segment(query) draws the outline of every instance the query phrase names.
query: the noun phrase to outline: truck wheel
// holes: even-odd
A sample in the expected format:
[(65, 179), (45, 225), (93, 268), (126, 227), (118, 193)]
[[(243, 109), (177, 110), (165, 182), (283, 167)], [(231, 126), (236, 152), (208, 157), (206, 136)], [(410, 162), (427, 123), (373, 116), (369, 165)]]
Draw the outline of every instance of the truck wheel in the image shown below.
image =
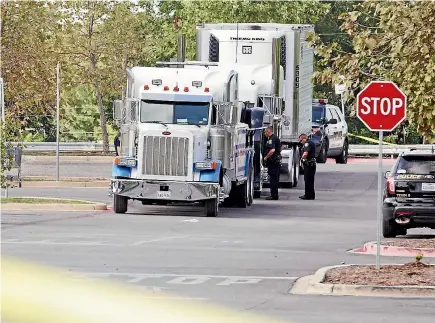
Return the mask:
[(383, 230), (383, 237), (386, 238), (394, 238), (396, 237), (398, 233), (398, 229), (393, 220), (388, 220), (384, 218), (383, 221), (382, 232)]
[(300, 154), (298, 149), (295, 149), (294, 152), (294, 174), (293, 187), (295, 187), (298, 185), (300, 173)]
[(248, 206), (252, 205), (253, 204), (254, 194), (254, 170), (252, 166), (249, 171), (248, 182)]
[(327, 141), (325, 141), (322, 145), (320, 150), (319, 155), (316, 159), (317, 161), (317, 163), (326, 163), (327, 159)]
[(216, 217), (218, 214), (218, 208), (219, 200), (218, 198), (215, 198), (207, 200), (204, 203), (204, 212), (206, 217)]
[(120, 195), (115, 194), (114, 197), (114, 209), (115, 213), (119, 214), (123, 214), (127, 212), (128, 206), (128, 198)]
[(348, 158), (348, 144), (346, 140), (343, 145), (343, 148), (341, 154), (335, 158), (337, 164), (347, 164)]
[(237, 195), (238, 195), (236, 201), (236, 206), (240, 208), (246, 208), (248, 205), (248, 181), (245, 181), (244, 183), (236, 187)]

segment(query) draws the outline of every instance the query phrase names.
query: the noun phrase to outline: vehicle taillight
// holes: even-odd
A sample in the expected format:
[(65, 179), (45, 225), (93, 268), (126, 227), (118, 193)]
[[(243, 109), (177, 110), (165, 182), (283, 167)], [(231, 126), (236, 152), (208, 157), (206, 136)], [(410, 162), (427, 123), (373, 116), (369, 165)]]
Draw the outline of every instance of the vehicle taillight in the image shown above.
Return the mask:
[(387, 185), (388, 193), (394, 195), (395, 193), (395, 183), (394, 178), (390, 177), (387, 180)]

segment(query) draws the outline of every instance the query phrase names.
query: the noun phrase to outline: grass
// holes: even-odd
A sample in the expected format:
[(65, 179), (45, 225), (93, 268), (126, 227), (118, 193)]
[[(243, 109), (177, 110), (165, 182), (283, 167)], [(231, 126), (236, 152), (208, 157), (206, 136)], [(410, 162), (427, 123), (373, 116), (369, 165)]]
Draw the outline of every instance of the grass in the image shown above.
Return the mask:
[(0, 204), (13, 203), (38, 204), (93, 204), (95, 203), (85, 201), (75, 200), (60, 199), (46, 198), (39, 198), (17, 197), (3, 198), (3, 196), (0, 200)]

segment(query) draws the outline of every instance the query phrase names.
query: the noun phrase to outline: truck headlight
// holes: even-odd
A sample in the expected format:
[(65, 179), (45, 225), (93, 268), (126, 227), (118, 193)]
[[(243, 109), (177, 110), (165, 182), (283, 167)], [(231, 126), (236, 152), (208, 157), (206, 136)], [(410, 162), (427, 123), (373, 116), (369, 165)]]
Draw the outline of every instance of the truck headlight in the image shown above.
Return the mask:
[(120, 166), (131, 167), (135, 167), (137, 163), (136, 159), (129, 157), (118, 157), (115, 161), (116, 165)]
[(204, 161), (200, 162), (196, 162), (195, 164), (195, 168), (201, 170), (212, 170), (216, 169), (217, 165), (218, 164), (214, 161)]

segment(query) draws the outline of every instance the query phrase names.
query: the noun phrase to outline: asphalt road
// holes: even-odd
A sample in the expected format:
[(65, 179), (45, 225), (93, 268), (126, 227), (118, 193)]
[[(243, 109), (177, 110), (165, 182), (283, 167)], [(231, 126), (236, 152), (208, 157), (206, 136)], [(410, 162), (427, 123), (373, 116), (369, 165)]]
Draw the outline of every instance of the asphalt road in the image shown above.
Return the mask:
[[(80, 274), (118, 280), (148, 290), (165, 292), (194, 301), (214, 303), (241, 311), (247, 311), (281, 319), (285, 321), (310, 323), (349, 322), (433, 322), (435, 311), (432, 300), (355, 297), (300, 296), (287, 294), (295, 279), (315, 272), (318, 268), (343, 263), (374, 263), (374, 256), (352, 254), (345, 252), (376, 238), (376, 162), (340, 164), (329, 163), (320, 166), (316, 179), (317, 201), (301, 201), (297, 197), (302, 194), (303, 183), (296, 189), (281, 190), (281, 201), (255, 200), (255, 205), (247, 209), (222, 209), (219, 218), (204, 218), (198, 208), (151, 207), (131, 202), (128, 215), (117, 215), (109, 212), (44, 212), (2, 212), (2, 253), (45, 264), (60, 267)], [(40, 196), (80, 198), (98, 201), (109, 201), (107, 189), (48, 189), (23, 189), (10, 189), (11, 196)], [(412, 259), (381, 258), (383, 263), (405, 262)], [(97, 171), (98, 165), (88, 165), (87, 172)], [(386, 162), (386, 170), (392, 164)]]

